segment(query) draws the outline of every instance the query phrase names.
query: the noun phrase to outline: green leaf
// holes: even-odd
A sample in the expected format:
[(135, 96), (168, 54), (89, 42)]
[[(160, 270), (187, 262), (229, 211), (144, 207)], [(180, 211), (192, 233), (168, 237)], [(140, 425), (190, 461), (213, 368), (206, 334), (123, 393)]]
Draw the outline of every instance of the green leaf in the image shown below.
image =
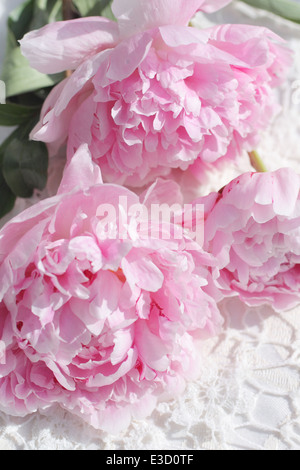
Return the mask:
[(113, 21), (116, 21), (116, 18), (113, 13), (111, 7), (111, 3), (108, 5), (102, 10), (101, 15)]
[(13, 32), (16, 41), (20, 40), (30, 29), (30, 24), (32, 20), (32, 17), (34, 5), (34, 0), (28, 0), (22, 4), (14, 10), (10, 15), (8, 19), (7, 25), (11, 32)]
[(280, 16), (284, 18), (295, 22), (300, 24), (300, 4), (294, 1), (290, 0), (242, 0), (243, 2), (255, 7), (269, 11)]
[(34, 0), (34, 7), (33, 11), (32, 20), (30, 24), (30, 30), (38, 29), (50, 23), (63, 20), (62, 0)]
[(39, 28), (52, 21), (56, 21), (62, 19), (62, 5), (61, 0), (29, 0), (12, 12), (8, 20), (8, 29), (7, 36), (6, 53), (3, 65), (1, 79), (6, 83), (6, 96), (10, 97), (54, 86), (65, 78), (64, 74), (45, 75), (31, 68), (27, 59), (21, 53), (18, 40), (23, 37), (26, 32)]
[[(28, 32), (40, 28), (49, 23), (62, 20), (63, 18), (62, 0), (27, 0), (10, 14), (7, 24), (8, 26), (6, 53), (3, 65), (1, 79), (6, 83), (6, 95), (8, 98), (17, 96), (21, 94), (37, 91), (43, 88), (49, 88), (54, 86), (65, 78), (64, 73), (49, 75), (45, 75), (31, 68), (27, 59), (21, 53), (18, 41)], [(88, 16), (101, 15), (113, 20), (115, 19), (111, 9), (112, 0), (73, 0), (73, 4), (77, 8), (80, 15), (84, 17)]]
[(16, 48), (8, 50), (4, 61), (1, 79), (6, 83), (6, 96), (10, 97), (38, 90), (42, 88), (51, 87), (58, 83), (64, 79), (64, 74), (45, 75), (31, 68), (27, 59), (22, 55), (19, 47), (14, 47)]
[(62, 12), (62, 0), (27, 0), (14, 10), (10, 15), (8, 19), (8, 27), (14, 34), (16, 41), (20, 40), (26, 33), (35, 29), (39, 29), (47, 24), (57, 21), (61, 21), (63, 19)]
[(36, 108), (40, 108), (44, 105), (43, 104), (51, 89), (49, 88), (45, 88), (32, 92), (18, 95), (14, 97), (9, 98), (8, 102), (14, 104), (21, 105), (27, 107)]
[(2, 172), (6, 183), (15, 196), (27, 198), (32, 196), (34, 189), (43, 190), (47, 182), (48, 158), (47, 146), (41, 142), (29, 141), (29, 134), (36, 122), (36, 119), (19, 127), (9, 138), (4, 147), (2, 161)]
[(39, 114), (41, 109), (39, 105), (35, 106), (25, 106), (17, 104), (11, 102), (7, 102), (6, 104), (0, 106), (0, 126), (17, 126), (29, 120), (34, 116)]
[(1, 172), (0, 173), (0, 218), (2, 218), (3, 217), (13, 209), (15, 203), (16, 197), (10, 189), (5, 180)]
[(111, 8), (112, 0), (73, 0), (73, 4), (77, 7), (78, 11), (82, 17), (91, 16), (103, 16), (107, 18), (112, 20), (116, 20), (112, 12)]
[(13, 209), (16, 198), (15, 194), (11, 190), (7, 184), (5, 180), (2, 172), (4, 152), (7, 146), (11, 140), (12, 136), (9, 136), (2, 144), (0, 147), (0, 218), (1, 218), (8, 213)]

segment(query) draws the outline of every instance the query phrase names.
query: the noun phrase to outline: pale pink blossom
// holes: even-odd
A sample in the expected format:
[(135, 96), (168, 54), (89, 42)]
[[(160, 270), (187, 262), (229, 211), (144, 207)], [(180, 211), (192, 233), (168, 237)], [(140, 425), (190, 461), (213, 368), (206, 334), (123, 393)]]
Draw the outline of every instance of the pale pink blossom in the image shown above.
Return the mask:
[(219, 193), (213, 193), (197, 202), (204, 203), (206, 212), (205, 233), (205, 248), (209, 251), (218, 259), (220, 274), (217, 284), (225, 296), (237, 295), (249, 305), (257, 306), (266, 303), (272, 305), (274, 309), (279, 311), (295, 307), (300, 301), (300, 177), (291, 169), (284, 168), (277, 171), (268, 173), (246, 173), (235, 179)]
[(157, 177), (169, 175), (175, 167), (185, 171), (189, 166), (196, 175), (201, 174), (206, 164), (212, 164), (223, 159), (234, 159), (241, 155), (243, 149), (250, 151), (257, 145), (261, 129), (266, 127), (278, 108), (272, 89), (279, 85), (285, 77), (291, 57), (281, 38), (266, 28), (243, 25), (223, 25), (201, 30), (188, 26), (188, 22), (198, 9), (211, 12), (227, 4), (229, 0), (218, 1), (188, 0), (114, 0), (113, 9), (118, 21), (114, 22), (101, 18), (87, 18), (52, 24), (26, 35), (21, 42), (21, 49), (33, 67), (44, 73), (55, 73), (70, 69), (75, 72), (54, 88), (44, 105), (40, 121), (32, 133), (32, 138), (46, 142), (51, 152), (57, 152), (58, 147), (67, 141), (69, 161), (82, 143), (88, 143), (94, 159), (101, 167), (104, 181), (125, 184), (132, 187), (143, 186)]
[(99, 168), (92, 162), (87, 146), (81, 146), (65, 172), (58, 194), (35, 205), (7, 223), (0, 234), (0, 409), (13, 415), (21, 416), (59, 404), (64, 408), (80, 416), (96, 428), (116, 433), (128, 426), (132, 418), (139, 419), (151, 413), (158, 399), (172, 397), (183, 390), (185, 382), (199, 375), (198, 340), (218, 333), (223, 322), (216, 303), (209, 293), (212, 280), (210, 271), (216, 263), (212, 256), (204, 252), (185, 235), (182, 239), (142, 238), (133, 224), (128, 238), (110, 237), (100, 208), (106, 203), (122, 212), (124, 199), (129, 206), (142, 202), (145, 206), (155, 202), (180, 201), (180, 193), (174, 182), (157, 181), (140, 199), (127, 189), (114, 185), (102, 184)]

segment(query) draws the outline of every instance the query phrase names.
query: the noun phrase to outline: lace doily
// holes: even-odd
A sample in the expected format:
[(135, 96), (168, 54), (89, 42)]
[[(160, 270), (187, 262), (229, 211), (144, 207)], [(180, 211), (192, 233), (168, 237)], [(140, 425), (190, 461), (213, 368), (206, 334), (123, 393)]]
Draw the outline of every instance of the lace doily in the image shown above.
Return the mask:
[[(0, 449), (61, 450), (75, 449), (132, 450), (148, 449), (155, 450), (181, 450), (206, 449), (229, 450), (300, 450), (300, 307), (280, 315), (275, 313), (270, 307), (250, 308), (233, 298), (223, 302), (221, 308), (225, 321), (225, 330), (219, 337), (203, 342), (199, 359), (200, 379), (188, 385), (184, 394), (177, 400), (160, 403), (153, 414), (146, 420), (133, 422), (126, 432), (116, 436), (97, 431), (69, 413), (58, 407), (51, 408), (46, 414), (37, 413), (25, 418), (16, 418), (0, 413)], [(210, 17), (199, 15), (194, 22), (204, 27), (213, 23), (249, 23), (269, 27), (286, 39), (295, 53), (294, 65), (288, 80), (279, 92), (282, 110), (268, 130), (263, 133), (261, 143), (257, 150), (270, 170), (288, 165), (300, 173), (300, 27), (271, 14), (256, 10), (238, 1)], [(241, 159), (241, 164), (213, 174), (202, 189), (204, 193), (214, 189), (218, 189), (238, 173), (249, 170), (247, 159)], [(31, 202), (20, 201), (18, 211)], [(22, 1), (9, 1), (9, 9)], [(0, 7), (1, 23), (6, 13)]]

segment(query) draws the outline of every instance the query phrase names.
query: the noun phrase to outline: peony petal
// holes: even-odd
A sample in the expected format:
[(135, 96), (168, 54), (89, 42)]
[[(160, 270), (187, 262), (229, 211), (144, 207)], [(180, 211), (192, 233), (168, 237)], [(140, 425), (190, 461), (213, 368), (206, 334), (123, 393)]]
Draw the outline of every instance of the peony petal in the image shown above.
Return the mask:
[(117, 19), (120, 26), (120, 31), (122, 36), (132, 35), (138, 32), (152, 29), (164, 25), (187, 25), (189, 21), (196, 12), (200, 10), (210, 13), (219, 9), (232, 1), (230, 0), (141, 0), (114, 0), (112, 6), (112, 10)]
[[(13, 276), (14, 270), (24, 267), (30, 258), (33, 257), (36, 247), (41, 240), (43, 232), (48, 221), (46, 219), (40, 221), (34, 226), (29, 229), (25, 234), (19, 233), (18, 235), (12, 230), (12, 235), (10, 249), (11, 250), (6, 252), (7, 254), (4, 260), (0, 265), (0, 277), (1, 281), (0, 288), (0, 301), (1, 301)], [(8, 226), (3, 229), (3, 233), (0, 233), (0, 250), (5, 249), (5, 245), (1, 243), (1, 237), (8, 233), (9, 233), (8, 228), (11, 228), (9, 223)], [(18, 225), (14, 225), (15, 232)], [(1, 259), (1, 250), (0, 252), (0, 261)]]
[[(92, 135), (93, 123), (97, 109), (97, 104), (94, 100), (94, 96), (92, 93), (88, 98), (83, 101), (75, 110), (72, 114), (72, 118), (70, 122), (70, 126), (68, 131), (67, 154), (67, 160), (70, 160), (79, 148), (82, 143), (88, 144), (90, 147), (92, 143)], [(94, 158), (96, 157), (95, 152), (94, 152)]]
[(299, 218), (300, 178), (292, 169), (282, 168), (274, 172), (256, 173), (244, 173), (226, 186), (216, 198), (211, 199), (212, 205), (207, 199), (206, 210), (206, 248), (218, 259), (220, 276), (216, 281), (217, 285), (222, 289), (225, 296), (237, 295), (248, 305), (257, 305), (270, 304), (276, 310), (280, 311), (289, 309), (296, 304), (297, 296), (299, 301), (299, 235)]
[(132, 346), (134, 338), (134, 328), (128, 328), (117, 331), (114, 335), (114, 348), (111, 354), (110, 358), (112, 365), (118, 364), (125, 360), (128, 353)]
[(144, 289), (149, 292), (155, 292), (159, 290), (162, 286), (164, 278), (163, 274), (153, 262), (148, 258), (130, 253), (127, 258), (122, 260), (122, 268), (125, 276), (131, 287), (136, 285), (142, 289)]
[(165, 180), (158, 178), (155, 183), (152, 184), (149, 189), (143, 193), (140, 197), (143, 204), (150, 210), (152, 204), (168, 204), (171, 206), (175, 204), (183, 205), (183, 197), (180, 186), (174, 181), (170, 180)]
[[(130, 76), (141, 63), (149, 51), (153, 41), (153, 39), (151, 35), (147, 33), (142, 33), (129, 38), (118, 45), (114, 48), (109, 58), (109, 66), (106, 75), (106, 80), (115, 81), (120, 81)], [(102, 83), (102, 85), (106, 85), (109, 83), (106, 81), (106, 83)]]
[[(89, 85), (89, 81), (93, 78), (103, 63), (106, 64), (106, 63), (110, 56), (110, 50), (106, 50), (108, 51), (103, 51), (88, 59), (78, 66), (74, 73), (65, 81), (65, 85), (62, 90), (53, 109), (54, 118), (57, 118), (63, 111), (67, 109), (72, 99), (79, 93), (83, 94), (85, 87)], [(81, 99), (85, 98), (81, 95)], [(86, 91), (89, 92), (88, 88)]]
[(22, 54), (29, 60), (31, 66), (42, 73), (51, 74), (61, 72), (69, 69), (72, 70), (76, 69), (81, 62), (87, 58), (103, 50), (114, 46), (117, 42), (119, 38), (118, 27), (116, 23), (107, 19), (99, 17), (89, 17), (68, 21), (52, 23), (38, 30), (32, 31), (24, 36), (24, 38), (20, 41)]
[(293, 170), (289, 168), (284, 168), (277, 171), (274, 175), (273, 186), (274, 208), (275, 213), (279, 215), (285, 216), (289, 216), (293, 214), (295, 210), (296, 204), (299, 197), (299, 184), (300, 180), (299, 176)]
[(127, 374), (134, 366), (136, 362), (137, 358), (137, 354), (136, 349), (129, 349), (126, 360), (123, 361), (119, 367), (111, 365), (111, 366), (107, 365), (106, 369), (104, 370), (105, 374), (99, 373), (89, 379), (88, 384), (89, 387), (101, 387), (113, 384), (115, 382), (119, 379)]
[(136, 323), (135, 328), (136, 331), (135, 336), (136, 337), (135, 342), (138, 349), (139, 355), (146, 364), (151, 368), (157, 371), (164, 372), (168, 367), (170, 362), (167, 355), (168, 350), (162, 339), (152, 333), (149, 328), (146, 321), (141, 320)]
[(122, 285), (116, 275), (109, 271), (103, 271), (98, 274), (98, 280), (97, 285), (102, 287), (99, 289), (98, 287), (95, 297), (91, 303), (89, 310), (91, 315), (98, 320), (104, 320), (117, 310), (119, 298), (121, 290)]
[(40, 120), (31, 132), (29, 137), (33, 140), (48, 142), (55, 142), (55, 152), (57, 152), (66, 139), (66, 135), (73, 110), (68, 109), (68, 112), (63, 115), (58, 117), (54, 116), (53, 109), (63, 90), (67, 82), (67, 78), (51, 90), (44, 103), (41, 112)]
[(253, 38), (257, 39), (261, 39), (266, 42), (267, 38), (280, 43), (286, 42), (281, 37), (269, 29), (264, 27), (254, 26), (256, 25), (234, 24), (225, 24), (211, 27), (206, 30), (207, 34), (209, 31), (211, 40), (214, 40), (224, 44), (225, 45), (235, 44), (239, 45), (245, 43), (252, 40)]
[(44, 361), (47, 366), (53, 373), (58, 382), (60, 383), (62, 387), (69, 391), (73, 391), (76, 389), (76, 385), (74, 381), (71, 377), (68, 377), (66, 373), (63, 371), (61, 367), (56, 364), (53, 360), (47, 357), (45, 357)]
[(93, 163), (90, 151), (87, 144), (82, 144), (69, 163), (64, 172), (62, 181), (58, 190), (58, 194), (68, 193), (76, 188), (86, 189), (92, 186), (102, 184), (103, 182), (100, 167)]
[(231, 3), (232, 0), (205, 0), (201, 6), (197, 9), (208, 13), (212, 13), (224, 7), (230, 3)]

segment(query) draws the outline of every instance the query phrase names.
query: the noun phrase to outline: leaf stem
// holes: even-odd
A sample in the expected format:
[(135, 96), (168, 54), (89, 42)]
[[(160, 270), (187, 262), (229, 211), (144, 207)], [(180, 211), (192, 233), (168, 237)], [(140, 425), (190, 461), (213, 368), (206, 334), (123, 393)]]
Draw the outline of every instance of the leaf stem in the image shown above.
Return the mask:
[[(74, 10), (72, 2), (72, 0), (62, 0), (63, 6), (63, 19), (64, 21), (68, 21), (74, 19), (76, 15), (74, 14)], [(65, 73), (65, 77), (68, 78), (72, 75), (72, 71), (71, 70), (67, 70)]]
[(74, 11), (73, 9), (72, 0), (62, 0), (63, 4), (63, 19), (66, 21), (73, 19), (74, 19)]
[(266, 172), (268, 171), (265, 165), (262, 160), (257, 151), (251, 151), (253, 152), (249, 152), (249, 156), (251, 164), (256, 171), (259, 172)]

